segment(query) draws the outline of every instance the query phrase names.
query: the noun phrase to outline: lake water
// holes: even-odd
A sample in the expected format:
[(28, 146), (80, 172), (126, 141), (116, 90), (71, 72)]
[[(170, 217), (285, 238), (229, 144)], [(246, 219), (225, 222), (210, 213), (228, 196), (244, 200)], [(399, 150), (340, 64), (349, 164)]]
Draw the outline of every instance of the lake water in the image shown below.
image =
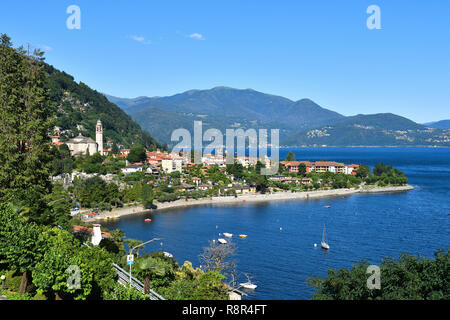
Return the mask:
[[(309, 275), (325, 277), (329, 268), (348, 268), (363, 259), (378, 265), (383, 257), (398, 257), (402, 253), (431, 257), (438, 248), (448, 248), (450, 244), (450, 148), (291, 148), (280, 150), (280, 159), (284, 159), (288, 151), (293, 151), (298, 160), (332, 160), (340, 162), (373, 165), (379, 162), (384, 162), (404, 171), (415, 189), (406, 193), (360, 194), (343, 197), (250, 204), (219, 206), (201, 206), (125, 217), (104, 226), (123, 229), (128, 237), (145, 241), (154, 237), (165, 238), (161, 243), (151, 243), (146, 250), (163, 250), (172, 253), (180, 264), (189, 259), (196, 268), (200, 263), (198, 257), (203, 247), (208, 245), (208, 240), (217, 239), (220, 232), (233, 233), (237, 247), (236, 258), (239, 272), (250, 274), (258, 288), (244, 299), (309, 299), (314, 290), (305, 283)], [(328, 252), (321, 249), (320, 244), (324, 224), (326, 224), (328, 241), (331, 248)], [(238, 234), (248, 234), (246, 239), (237, 238)], [(150, 223), (143, 222), (146, 217), (153, 219)], [(331, 205), (327, 210), (323, 205)]]

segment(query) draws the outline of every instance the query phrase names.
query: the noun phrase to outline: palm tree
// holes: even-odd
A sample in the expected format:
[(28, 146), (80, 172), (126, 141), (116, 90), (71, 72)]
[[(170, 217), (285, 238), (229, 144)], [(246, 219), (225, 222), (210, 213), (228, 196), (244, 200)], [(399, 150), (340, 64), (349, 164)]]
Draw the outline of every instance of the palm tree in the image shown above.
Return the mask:
[(162, 277), (166, 274), (166, 270), (164, 266), (159, 259), (155, 259), (154, 257), (149, 256), (138, 259), (136, 262), (136, 269), (139, 273), (143, 274), (145, 278), (144, 285), (144, 294), (150, 294), (150, 277), (154, 275), (158, 277)]

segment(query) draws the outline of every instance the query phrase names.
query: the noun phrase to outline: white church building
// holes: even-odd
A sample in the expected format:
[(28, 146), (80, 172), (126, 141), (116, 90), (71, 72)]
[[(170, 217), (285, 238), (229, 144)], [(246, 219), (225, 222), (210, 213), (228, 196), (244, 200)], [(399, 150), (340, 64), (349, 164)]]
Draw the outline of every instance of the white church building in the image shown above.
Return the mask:
[(102, 124), (100, 120), (98, 120), (96, 126), (96, 141), (89, 137), (85, 137), (80, 133), (78, 137), (73, 138), (66, 142), (67, 145), (72, 155), (86, 155), (89, 150), (90, 156), (97, 152), (104, 156), (103, 145), (103, 131)]

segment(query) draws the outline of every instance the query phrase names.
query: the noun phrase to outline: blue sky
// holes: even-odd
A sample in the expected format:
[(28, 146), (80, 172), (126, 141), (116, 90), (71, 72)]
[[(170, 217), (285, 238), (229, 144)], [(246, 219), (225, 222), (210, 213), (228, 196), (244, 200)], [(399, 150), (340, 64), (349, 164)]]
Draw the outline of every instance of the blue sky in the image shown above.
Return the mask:
[[(82, 81), (98, 91), (122, 97), (171, 95), (191, 89), (206, 89), (221, 85), (244, 89), (249, 88), (268, 93), (284, 96), (293, 100), (309, 98), (323, 106), (346, 115), (365, 113), (392, 112), (420, 122), (450, 118), (450, 1), (378, 1), (335, 1), (331, 0), (285, 1), (244, 0), (238, 1), (175, 1), (45, 0), (35, 1), (15, 0), (3, 3), (0, 13), (0, 32), (11, 36), (15, 45), (28, 44), (46, 49), (47, 62), (73, 75), (77, 81)], [(81, 8), (81, 30), (70, 30), (66, 28), (67, 7), (74, 4)], [(369, 30), (366, 25), (368, 5), (377, 4), (381, 10), (381, 30)]]

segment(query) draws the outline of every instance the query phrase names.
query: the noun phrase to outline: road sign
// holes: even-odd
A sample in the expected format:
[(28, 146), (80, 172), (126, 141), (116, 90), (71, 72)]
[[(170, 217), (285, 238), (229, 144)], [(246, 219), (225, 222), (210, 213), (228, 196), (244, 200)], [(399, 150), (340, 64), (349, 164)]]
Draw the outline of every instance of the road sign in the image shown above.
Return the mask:
[(131, 265), (134, 264), (134, 255), (127, 255), (127, 265)]

